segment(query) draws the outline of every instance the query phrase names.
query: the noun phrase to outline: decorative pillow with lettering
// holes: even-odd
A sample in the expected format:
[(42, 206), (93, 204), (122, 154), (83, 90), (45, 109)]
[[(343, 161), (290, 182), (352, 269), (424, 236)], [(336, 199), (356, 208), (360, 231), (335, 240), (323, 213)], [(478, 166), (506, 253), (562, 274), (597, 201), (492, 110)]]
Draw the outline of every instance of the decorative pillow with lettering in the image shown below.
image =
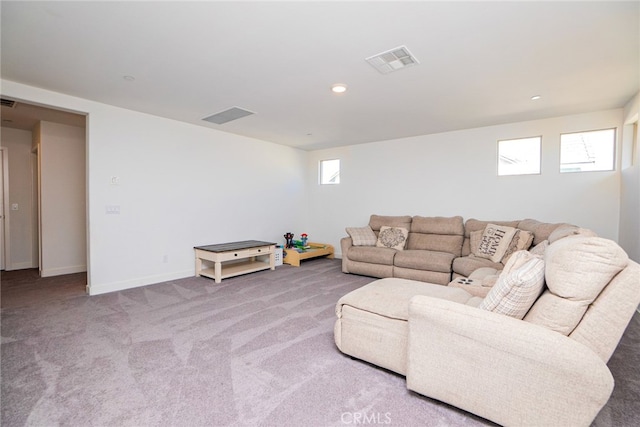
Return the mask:
[(377, 237), (369, 225), (364, 227), (347, 227), (346, 231), (352, 239), (353, 246), (375, 246), (377, 241)]
[(382, 226), (380, 230), (376, 244), (377, 247), (385, 247), (394, 249), (399, 250), (403, 250), (405, 246), (408, 236), (408, 229), (401, 227), (396, 227)]
[(493, 262), (497, 263), (500, 262), (508, 248), (515, 234), (516, 228), (493, 224), (489, 224), (485, 227), (478, 249), (477, 257), (489, 259)]

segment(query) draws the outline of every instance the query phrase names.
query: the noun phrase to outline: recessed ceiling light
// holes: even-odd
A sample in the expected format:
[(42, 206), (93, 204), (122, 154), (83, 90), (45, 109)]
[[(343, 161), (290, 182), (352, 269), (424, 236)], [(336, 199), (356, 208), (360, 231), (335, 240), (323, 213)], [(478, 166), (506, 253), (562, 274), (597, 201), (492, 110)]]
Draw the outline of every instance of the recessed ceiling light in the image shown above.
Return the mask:
[(331, 90), (335, 93), (344, 93), (347, 89), (347, 85), (345, 84), (335, 84), (331, 86)]
[(535, 95), (531, 97), (531, 101), (532, 99), (533, 101), (541, 99), (541, 96), (539, 95)]

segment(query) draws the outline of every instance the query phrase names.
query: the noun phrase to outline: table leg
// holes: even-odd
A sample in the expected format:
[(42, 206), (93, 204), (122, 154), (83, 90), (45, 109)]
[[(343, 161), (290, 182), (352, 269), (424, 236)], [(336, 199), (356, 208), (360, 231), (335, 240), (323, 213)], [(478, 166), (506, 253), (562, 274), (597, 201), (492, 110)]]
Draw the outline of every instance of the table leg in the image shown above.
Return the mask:
[(201, 276), (202, 266), (202, 260), (197, 256), (196, 255), (195, 262), (195, 275), (196, 277), (200, 277)]
[(214, 275), (215, 283), (221, 283), (222, 277), (221, 278), (222, 272), (222, 263), (218, 261), (216, 261), (214, 265)]

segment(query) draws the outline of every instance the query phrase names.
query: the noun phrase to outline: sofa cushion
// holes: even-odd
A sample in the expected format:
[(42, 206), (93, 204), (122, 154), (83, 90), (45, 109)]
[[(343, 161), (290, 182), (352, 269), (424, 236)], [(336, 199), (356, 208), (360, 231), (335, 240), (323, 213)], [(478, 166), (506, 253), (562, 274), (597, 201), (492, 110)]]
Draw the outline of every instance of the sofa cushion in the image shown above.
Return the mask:
[(349, 248), (347, 256), (349, 260), (374, 264), (389, 265), (389, 266), (393, 265), (393, 259), (397, 252), (395, 249), (384, 248), (363, 246), (353, 246)]
[(488, 224), (483, 233), (477, 251), (476, 255), (482, 258), (486, 258), (496, 263), (500, 262), (509, 246), (513, 237), (515, 236), (516, 229), (512, 227), (494, 224)]
[(476, 305), (478, 301), (470, 294), (462, 289), (417, 281), (397, 278), (385, 278), (374, 281), (343, 296), (338, 302), (336, 308), (337, 316), (341, 317), (342, 306), (347, 305), (393, 319), (408, 320), (408, 309), (411, 298), (416, 295), (424, 295), (452, 301), (464, 304)]
[(524, 317), (539, 296), (544, 286), (545, 271), (544, 262), (541, 258), (533, 255), (526, 251), (519, 251), (513, 254), (496, 282), (478, 308), (520, 319)]
[(479, 282), (482, 287), (493, 287), (496, 283), (503, 270), (498, 270), (494, 268), (488, 267), (484, 267), (477, 269), (470, 274), (468, 277), (468, 279)]
[(581, 235), (589, 237), (593, 237), (597, 236), (596, 233), (588, 229), (583, 228), (572, 225), (562, 224), (549, 234), (548, 238), (549, 244), (553, 243), (562, 238), (575, 235)]
[(544, 240), (533, 247), (529, 250), (530, 253), (534, 255), (544, 256), (545, 252), (549, 245), (549, 241), (548, 240)]
[(397, 253), (394, 259), (394, 265), (400, 267), (421, 270), (426, 270), (438, 272), (450, 273), (453, 260), (456, 256), (446, 252), (442, 252), (422, 250), (406, 250)]
[(464, 225), (462, 217), (426, 217), (414, 216), (411, 225), (408, 241), (406, 248), (410, 249), (427, 250), (445, 252), (460, 256), (462, 245), (464, 238)]
[(463, 276), (467, 277), (473, 273), (477, 269), (484, 267), (489, 267), (493, 268), (497, 270), (502, 270), (504, 266), (500, 263), (495, 263), (487, 259), (479, 258), (472, 255), (467, 256), (455, 258), (453, 262), (453, 271)]
[(352, 238), (352, 244), (355, 246), (375, 246), (377, 241), (377, 237), (369, 225), (364, 227), (347, 227), (346, 230), (347, 234)]
[(518, 223), (515, 227), (519, 229), (531, 232), (534, 234), (534, 239), (532, 244), (536, 245), (545, 240), (548, 240), (550, 234), (557, 228), (567, 224), (559, 223), (546, 223), (533, 219), (525, 219), (518, 222)]
[(407, 239), (408, 235), (408, 229), (403, 227), (396, 227), (382, 226), (379, 233), (376, 244), (377, 247), (382, 247), (389, 248), (397, 250), (403, 250), (406, 244)]
[(588, 307), (613, 278), (617, 274), (628, 264), (628, 256), (616, 243), (610, 240), (597, 237), (587, 237), (578, 235), (563, 238), (549, 245), (545, 253), (546, 275), (547, 289), (534, 305), (523, 320), (541, 325), (565, 335), (570, 334), (582, 318)]
[(410, 216), (382, 216), (374, 214), (370, 216), (369, 225), (376, 234), (379, 232), (382, 226), (398, 227), (402, 227), (410, 230), (412, 217)]

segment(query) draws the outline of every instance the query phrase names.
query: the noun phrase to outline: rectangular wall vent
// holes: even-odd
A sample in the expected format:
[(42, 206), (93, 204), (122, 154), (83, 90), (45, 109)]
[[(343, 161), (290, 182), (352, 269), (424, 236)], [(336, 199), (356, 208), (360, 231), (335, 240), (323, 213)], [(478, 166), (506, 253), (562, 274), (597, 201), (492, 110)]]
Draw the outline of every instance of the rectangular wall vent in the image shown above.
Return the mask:
[(233, 107), (223, 111), (201, 119), (219, 125), (251, 115), (255, 113), (248, 110), (237, 107)]
[(419, 64), (419, 62), (411, 52), (404, 46), (401, 46), (378, 54), (365, 59), (366, 61), (382, 74), (386, 74), (400, 69)]
[(16, 104), (16, 101), (3, 98), (0, 98), (1, 105), (2, 107), (15, 108)]

